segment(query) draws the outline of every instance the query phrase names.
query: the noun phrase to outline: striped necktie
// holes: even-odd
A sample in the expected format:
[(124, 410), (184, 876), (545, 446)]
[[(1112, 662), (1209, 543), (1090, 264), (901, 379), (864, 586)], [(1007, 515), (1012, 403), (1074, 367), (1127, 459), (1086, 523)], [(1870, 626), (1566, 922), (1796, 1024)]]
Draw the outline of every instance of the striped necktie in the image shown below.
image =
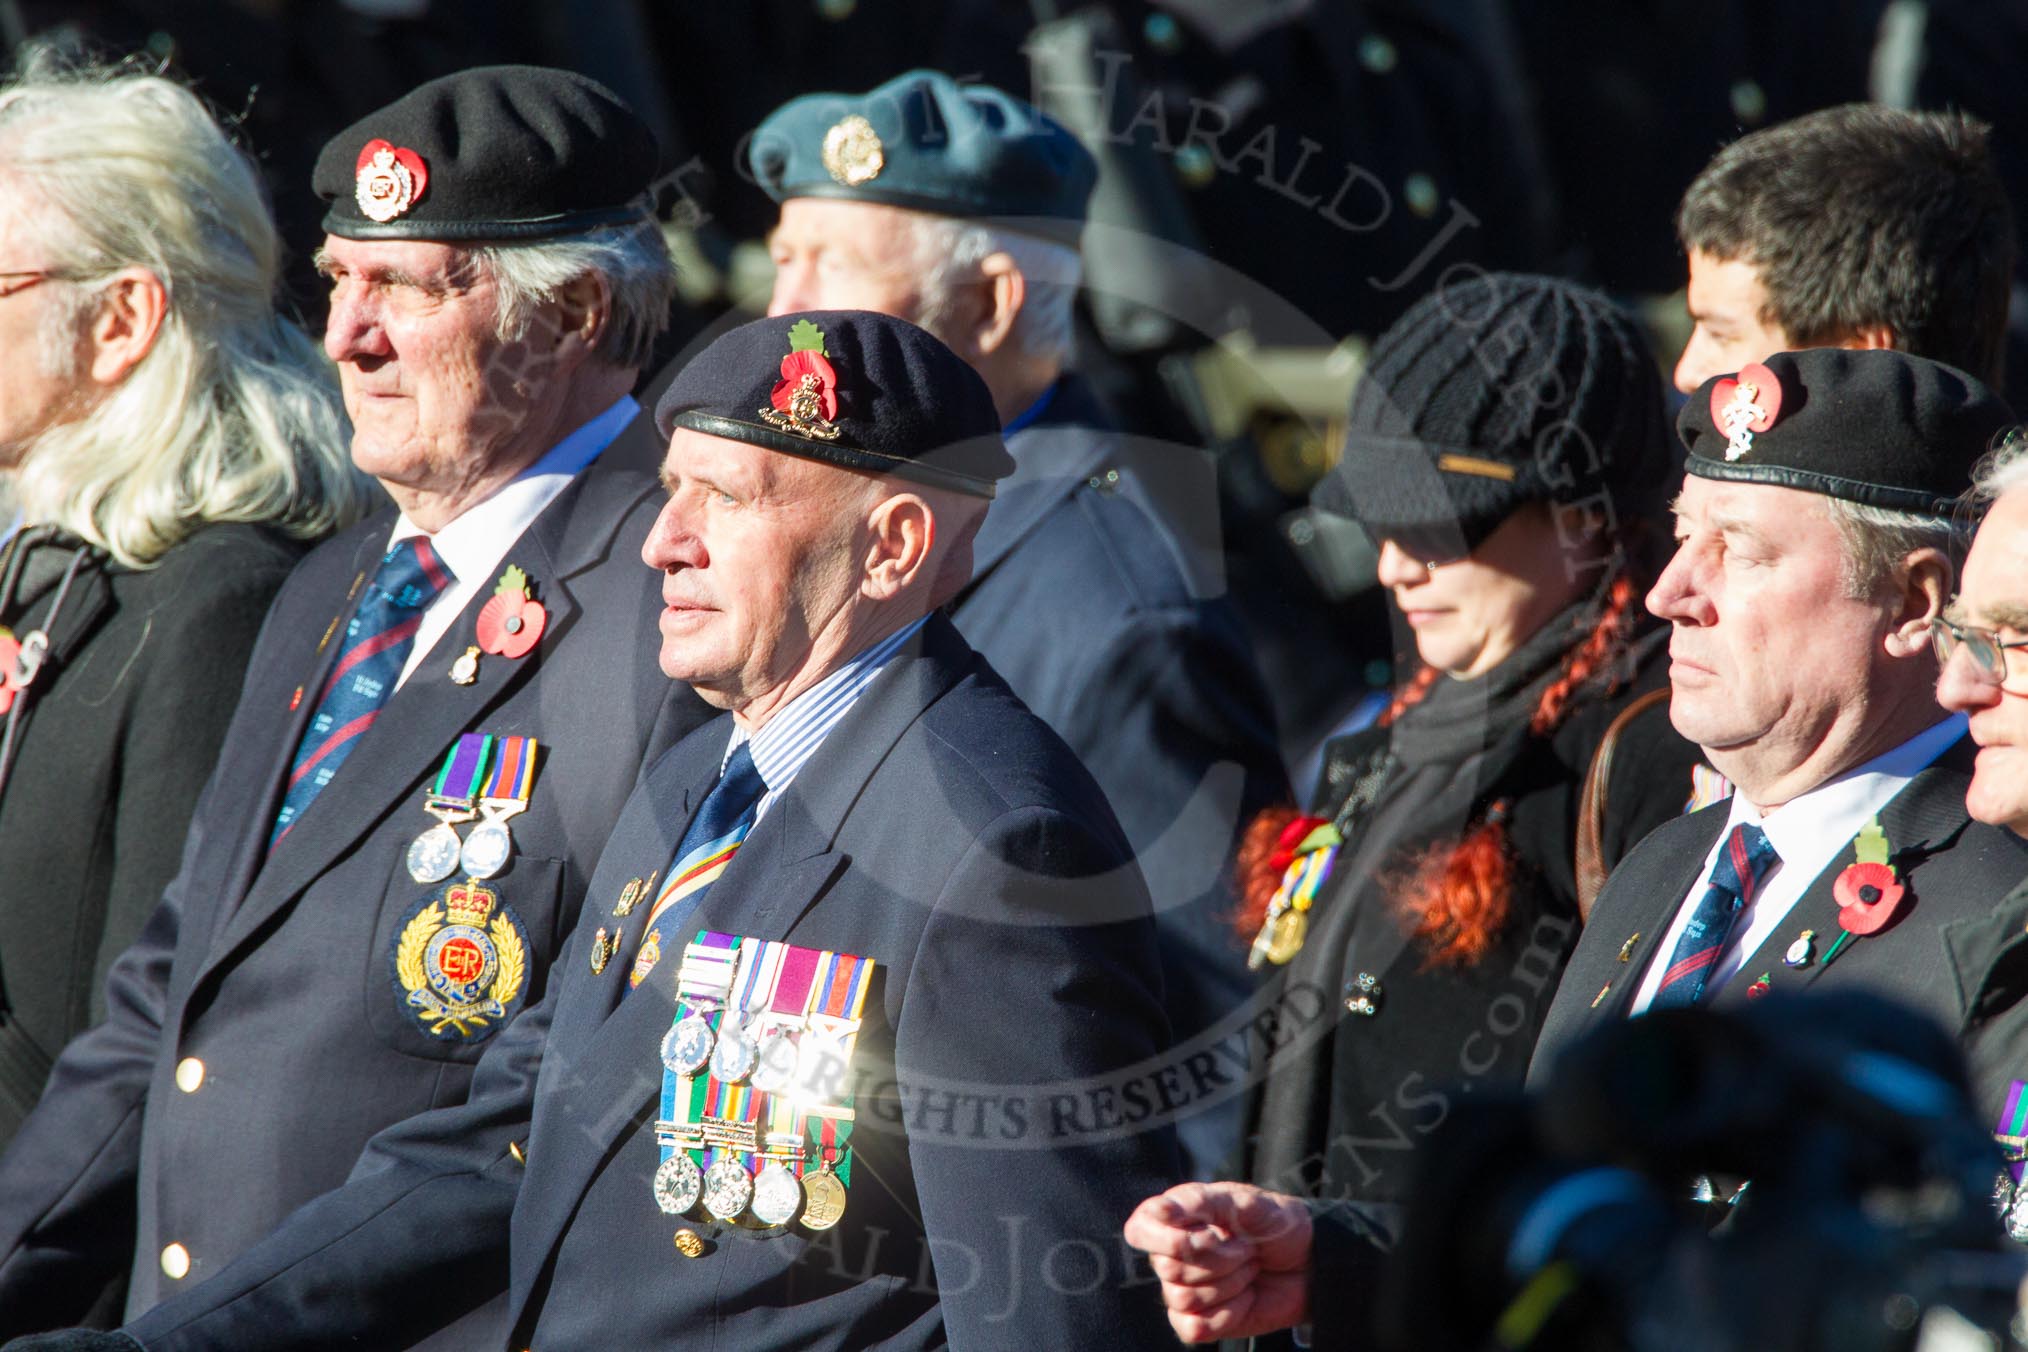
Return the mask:
[(424, 609), (455, 579), (426, 538), (412, 537), (396, 544), (385, 556), (347, 627), (345, 643), (297, 749), (283, 802), (268, 846), (272, 850), (343, 764), (391, 694), (412, 649)]
[(670, 947), (682, 948), (681, 936), (709, 888), (725, 870), (753, 826), (766, 785), (752, 758), (749, 743), (743, 741), (732, 753), (718, 781), (695, 814), (678, 847), (666, 881), (651, 910), (648, 925), (629, 976), (629, 986), (637, 986)]
[(1730, 833), (1712, 870), (1709, 883), (1671, 955), (1670, 963), (1648, 1007), (1652, 1010), (1695, 1005), (1705, 992), (1706, 982), (1723, 949), (1739, 912), (1752, 900), (1764, 875), (1780, 857), (1760, 827), (1742, 822)]

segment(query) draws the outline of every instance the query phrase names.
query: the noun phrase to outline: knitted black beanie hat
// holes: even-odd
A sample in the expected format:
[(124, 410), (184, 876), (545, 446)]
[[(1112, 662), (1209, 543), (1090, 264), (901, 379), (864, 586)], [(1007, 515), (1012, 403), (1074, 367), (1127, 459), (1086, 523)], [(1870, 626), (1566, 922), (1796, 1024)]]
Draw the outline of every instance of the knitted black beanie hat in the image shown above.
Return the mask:
[(1610, 529), (1621, 519), (1659, 514), (1674, 481), (1678, 454), (1666, 429), (1660, 373), (1635, 322), (1603, 295), (1558, 279), (1507, 273), (1481, 273), (1428, 294), (1377, 340), (1352, 401), (1343, 456), (1313, 495), (1319, 507), (1358, 519), (1374, 534), (1449, 539), (1451, 557), (1474, 548), (1517, 508), (1532, 502), (1555, 503), (1593, 513)]

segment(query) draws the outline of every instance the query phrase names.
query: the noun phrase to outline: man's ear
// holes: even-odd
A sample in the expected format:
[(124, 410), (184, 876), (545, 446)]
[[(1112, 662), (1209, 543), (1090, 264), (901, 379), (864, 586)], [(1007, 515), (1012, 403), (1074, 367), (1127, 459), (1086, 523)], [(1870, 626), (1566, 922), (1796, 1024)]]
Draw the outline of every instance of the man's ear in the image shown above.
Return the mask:
[(91, 380), (105, 387), (117, 386), (148, 353), (166, 317), (167, 301), (166, 288), (155, 274), (141, 267), (122, 268), (99, 292), (99, 305), (89, 325), (90, 360), (87, 371)]
[(980, 264), (981, 279), (974, 284), (978, 289), (980, 304), (972, 337), (979, 354), (989, 356), (1001, 351), (1012, 338), (1021, 309), (1026, 302), (1026, 279), (1012, 256), (1004, 252), (996, 252), (987, 256)]
[(933, 508), (924, 498), (912, 493), (900, 493), (877, 502), (869, 517), (870, 544), (860, 593), (875, 601), (888, 601), (933, 575), (929, 564), (937, 540), (937, 524)]
[(573, 279), (560, 288), (555, 299), (557, 331), (556, 340), (559, 346), (574, 341), (588, 353), (593, 351), (611, 323), (612, 300), (607, 279), (595, 272), (586, 272)]
[(1870, 324), (1856, 327), (1845, 334), (1836, 345), (1851, 350), (1892, 350), (1899, 346), (1893, 328), (1883, 324)]
[(1885, 640), (1889, 655), (1903, 657), (1920, 655), (1928, 648), (1931, 622), (1941, 614), (1955, 581), (1955, 570), (1945, 553), (1933, 548), (1922, 548), (1906, 556), (1897, 598), (1898, 604)]

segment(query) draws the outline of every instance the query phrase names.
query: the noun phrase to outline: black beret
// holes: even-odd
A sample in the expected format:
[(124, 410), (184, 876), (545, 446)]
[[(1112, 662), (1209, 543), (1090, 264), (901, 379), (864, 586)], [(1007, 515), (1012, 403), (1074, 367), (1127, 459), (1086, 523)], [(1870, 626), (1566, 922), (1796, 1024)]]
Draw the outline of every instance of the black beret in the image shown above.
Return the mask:
[(1769, 484), (1813, 492), (1876, 508), (1946, 516), (1970, 483), (1973, 468), (1995, 437), (2015, 420), (2008, 406), (1976, 378), (1941, 363), (1891, 350), (1813, 349), (1773, 355), (1734, 374), (1708, 379), (1677, 416), (1677, 428), (1690, 453), (1686, 472), (1706, 479)]
[(1376, 535), (1394, 531), (1439, 532), (1461, 552), (1475, 547), (1517, 509), (1534, 501), (1584, 506), (1612, 519), (1660, 514), (1671, 474), (1669, 442), (1659, 372), (1636, 322), (1602, 294), (1552, 277), (1490, 272), (1439, 288), (1419, 301), (1376, 341), (1352, 400), (1342, 458), (1313, 494), (1319, 507), (1357, 519)]
[(1058, 223), (1058, 229), (1038, 228), (1040, 233), (1072, 233), (1082, 225), (1097, 176), (1095, 160), (1066, 128), (1027, 104), (987, 85), (961, 85), (943, 73), (917, 69), (862, 95), (816, 93), (796, 98), (773, 112), (754, 133), (747, 154), (757, 182), (777, 202), (792, 197), (826, 197), (882, 203), (960, 217), (1037, 218)]
[(656, 406), (656, 420), (665, 438), (679, 427), (858, 470), (893, 475), (990, 499), (997, 481), (1014, 471), (991, 394), (977, 372), (931, 334), (901, 319), (866, 311), (819, 311), (761, 319), (726, 332), (683, 368)]
[(567, 71), (528, 66), (472, 68), (425, 83), (400, 99), (362, 118), (325, 144), (314, 169), (313, 187), (331, 205), (322, 225), (329, 234), (354, 240), (413, 239), (449, 242), (544, 239), (647, 218), (660, 150), (651, 131), (616, 95), (594, 81)]

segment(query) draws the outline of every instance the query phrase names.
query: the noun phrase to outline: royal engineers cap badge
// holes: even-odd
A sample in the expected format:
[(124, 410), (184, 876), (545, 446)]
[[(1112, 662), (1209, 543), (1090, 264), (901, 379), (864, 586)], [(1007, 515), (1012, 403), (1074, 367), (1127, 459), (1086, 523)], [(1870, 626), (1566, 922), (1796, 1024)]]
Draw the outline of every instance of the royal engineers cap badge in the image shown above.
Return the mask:
[(850, 114), (829, 128), (822, 143), (821, 158), (824, 167), (835, 181), (849, 187), (856, 187), (873, 180), (880, 174), (885, 164), (883, 144), (871, 123), (860, 114)]
[(496, 1031), (525, 987), (528, 963), (524, 929), (510, 910), (500, 904), (497, 893), (469, 879), (443, 889), (410, 918), (399, 933), (395, 954), (396, 980), (405, 993), (405, 1006), (431, 1036), (475, 1042)]
[(841, 430), (834, 421), (838, 417), (837, 373), (827, 357), (823, 330), (806, 318), (789, 327), (790, 352), (780, 360), (780, 377), (770, 393), (771, 408), (758, 410), (760, 417), (770, 425), (805, 437), (827, 441), (838, 439)]
[(394, 220), (408, 212), (422, 195), (428, 182), (428, 170), (422, 158), (413, 150), (395, 146), (382, 139), (373, 139), (364, 146), (357, 161), (354, 197), (359, 210), (370, 219), (382, 223)]
[(1777, 377), (1764, 365), (1752, 362), (1734, 376), (1722, 378), (1713, 385), (1709, 398), (1713, 423), (1724, 431), (1728, 439), (1725, 454), (1726, 462), (1736, 461), (1750, 452), (1754, 433), (1767, 431), (1777, 419), (1782, 400), (1782, 391)]

